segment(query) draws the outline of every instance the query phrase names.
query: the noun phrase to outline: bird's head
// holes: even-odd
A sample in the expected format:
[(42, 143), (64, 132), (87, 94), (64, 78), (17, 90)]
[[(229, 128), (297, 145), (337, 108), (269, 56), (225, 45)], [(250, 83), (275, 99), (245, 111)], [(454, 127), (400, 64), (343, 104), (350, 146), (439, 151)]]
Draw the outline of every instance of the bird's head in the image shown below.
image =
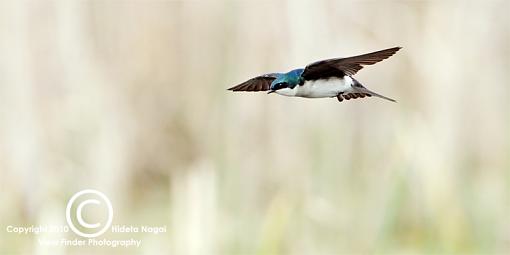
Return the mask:
[(302, 84), (303, 80), (301, 76), (303, 69), (297, 69), (291, 71), (287, 73), (279, 74), (276, 79), (273, 80), (270, 87), (270, 92), (268, 93), (274, 92), (280, 89), (286, 88), (290, 88), (293, 89), (296, 85), (301, 84)]
[(288, 81), (286, 76), (284, 75), (286, 74), (280, 74), (276, 79), (275, 78), (271, 84), (270, 89), (270, 90), (274, 92), (280, 89), (287, 88), (288, 86)]

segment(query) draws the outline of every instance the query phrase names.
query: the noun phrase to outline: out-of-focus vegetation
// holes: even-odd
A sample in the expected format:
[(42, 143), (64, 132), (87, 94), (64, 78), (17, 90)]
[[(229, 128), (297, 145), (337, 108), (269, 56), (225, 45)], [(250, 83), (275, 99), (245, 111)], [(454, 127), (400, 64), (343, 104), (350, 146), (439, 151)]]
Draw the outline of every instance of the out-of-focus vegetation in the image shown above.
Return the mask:
[[(0, 5), (0, 254), (88, 254), (92, 252), (146, 254), (388, 254), (510, 254), (510, 1), (135, 1), (4, 1)], [(225, 89), (261, 73), (289, 70), (320, 59), (364, 53), (394, 46), (404, 47), (394, 57), (362, 70), (356, 77), (369, 88), (398, 100), (397, 105), (373, 98), (338, 103), (335, 99), (314, 100), (253, 93), (233, 94)], [(5, 233), (6, 225), (65, 224), (64, 207), (72, 194), (87, 187), (107, 192), (115, 208), (114, 224), (137, 224), (168, 225), (166, 235), (135, 235), (144, 241), (140, 249), (104, 249), (89, 247), (42, 247), (33, 235), (22, 236)]]

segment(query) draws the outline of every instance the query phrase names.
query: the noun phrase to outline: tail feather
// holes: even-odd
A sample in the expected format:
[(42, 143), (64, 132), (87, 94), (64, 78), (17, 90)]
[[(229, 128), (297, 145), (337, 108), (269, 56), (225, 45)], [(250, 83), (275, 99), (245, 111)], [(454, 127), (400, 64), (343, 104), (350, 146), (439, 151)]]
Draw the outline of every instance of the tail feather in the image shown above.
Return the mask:
[(369, 95), (381, 98), (392, 102), (396, 102), (397, 101), (393, 99), (382, 95), (369, 90), (365, 88), (357, 88), (355, 89), (361, 93), (364, 93)]
[(364, 87), (363, 85), (353, 78), (354, 83), (353, 86), (353, 87), (357, 92), (366, 94), (384, 99), (392, 102), (396, 102), (397, 101), (393, 99), (382, 95), (372, 91)]

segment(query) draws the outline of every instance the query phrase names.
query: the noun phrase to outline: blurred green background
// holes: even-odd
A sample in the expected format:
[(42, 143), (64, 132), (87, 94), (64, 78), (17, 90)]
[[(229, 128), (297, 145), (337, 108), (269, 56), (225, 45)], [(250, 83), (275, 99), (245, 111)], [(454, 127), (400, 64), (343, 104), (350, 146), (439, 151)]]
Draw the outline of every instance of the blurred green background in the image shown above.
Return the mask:
[[(0, 244), (0, 254), (229, 254), (510, 254), (510, 1), (142, 1), (6, 1), (0, 1)], [(356, 55), (395, 46), (404, 47), (394, 57), (360, 71), (356, 77), (370, 89), (398, 100), (397, 105), (370, 97), (339, 103), (334, 99), (289, 98), (261, 93), (232, 93), (225, 89), (262, 73), (290, 70), (324, 58)], [(114, 224), (138, 224), (167, 225), (168, 232), (160, 235), (135, 234), (143, 243), (141, 248), (47, 247), (38, 244), (36, 235), (17, 235), (4, 230), (9, 225), (65, 224), (65, 205), (73, 194), (88, 187), (107, 193), (115, 209)], [(101, 237), (119, 239), (119, 234), (108, 233)], [(72, 232), (62, 237), (76, 238)]]

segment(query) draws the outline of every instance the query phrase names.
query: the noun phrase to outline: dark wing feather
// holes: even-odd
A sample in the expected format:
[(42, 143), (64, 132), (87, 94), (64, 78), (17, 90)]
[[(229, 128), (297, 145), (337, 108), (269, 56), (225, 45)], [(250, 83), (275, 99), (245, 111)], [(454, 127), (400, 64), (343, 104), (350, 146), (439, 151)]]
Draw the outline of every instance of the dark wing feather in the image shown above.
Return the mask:
[(346, 75), (351, 76), (355, 74), (366, 65), (371, 65), (381, 61), (395, 54), (402, 47), (395, 47), (379, 51), (356, 56), (345, 58), (337, 58), (319, 61), (309, 64), (305, 69), (302, 76), (305, 80), (313, 80), (322, 78), (337, 77), (342, 77)]
[(276, 78), (277, 74), (275, 73), (271, 73), (273, 74), (267, 74), (256, 77), (249, 80), (233, 87), (232, 87), (227, 90), (236, 91), (249, 91), (253, 92), (258, 91), (266, 91), (270, 89), (271, 82)]

